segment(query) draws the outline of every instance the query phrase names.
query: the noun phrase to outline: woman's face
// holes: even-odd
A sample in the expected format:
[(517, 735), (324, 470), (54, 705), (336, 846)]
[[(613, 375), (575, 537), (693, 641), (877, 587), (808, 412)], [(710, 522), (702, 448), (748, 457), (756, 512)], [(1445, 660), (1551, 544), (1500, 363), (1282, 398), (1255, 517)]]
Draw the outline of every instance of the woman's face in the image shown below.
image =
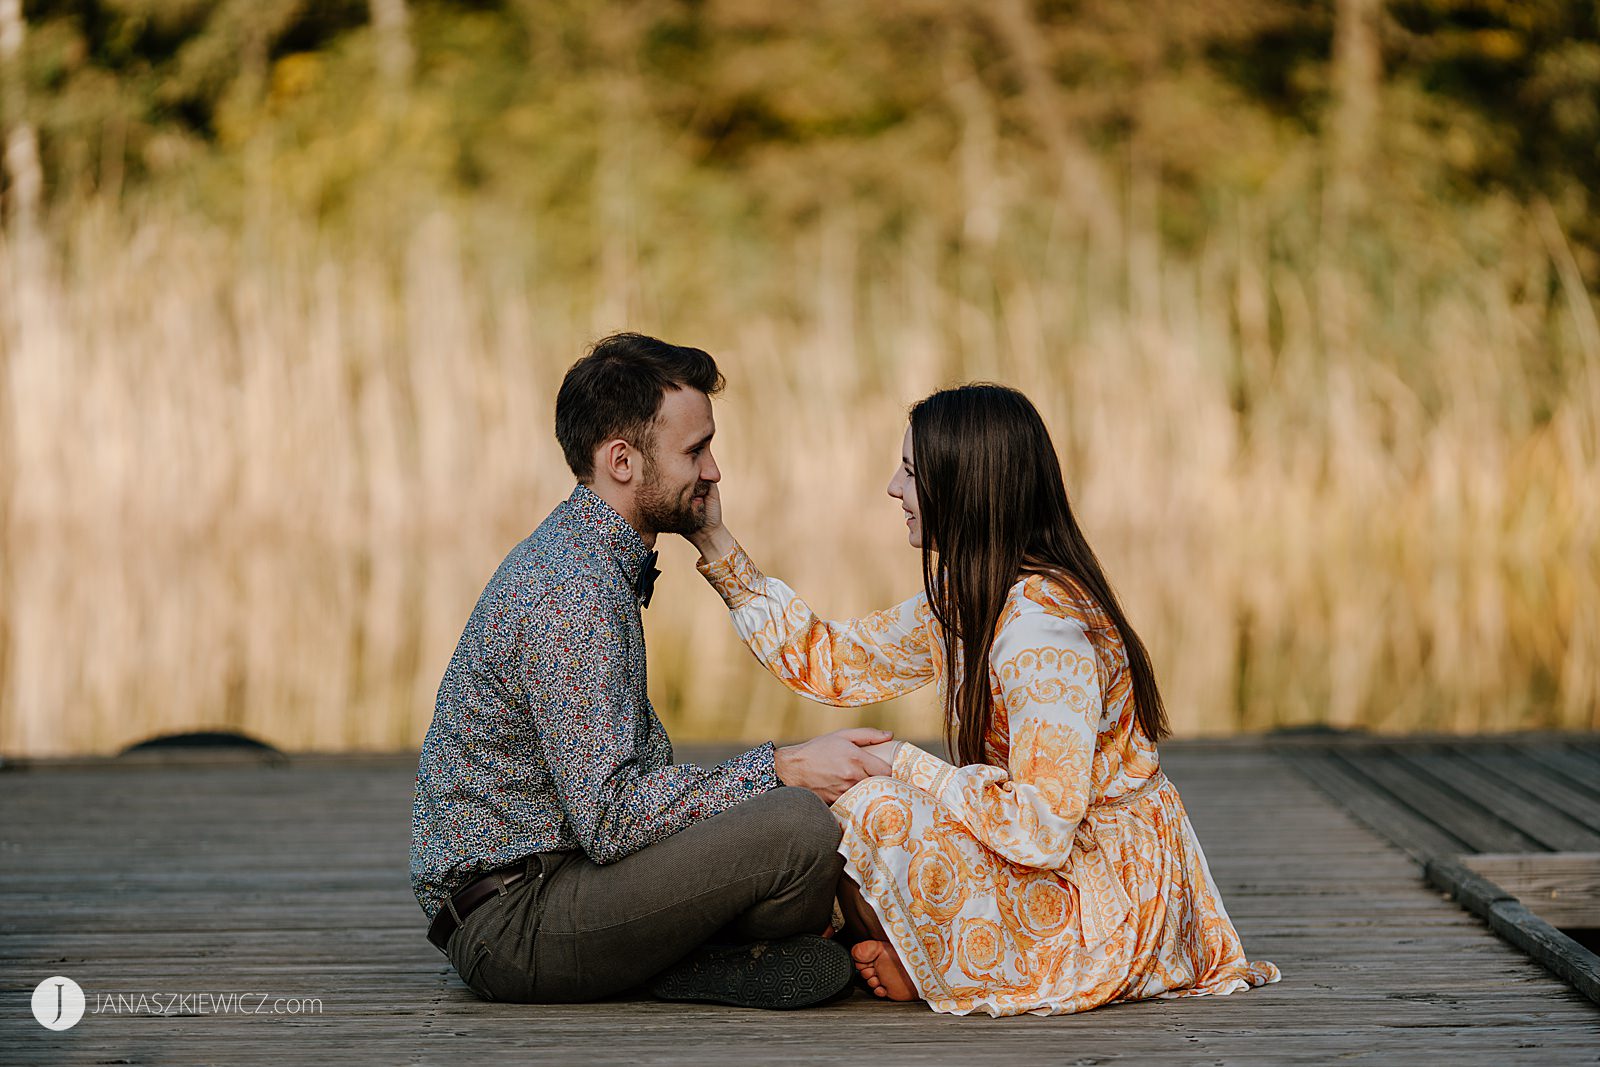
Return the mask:
[(912, 456), (912, 432), (908, 425), (903, 439), (901, 461), (887, 488), (888, 494), (899, 501), (904, 511), (910, 545), (915, 548), (922, 548), (922, 534), (920, 513), (916, 489), (915, 472)]

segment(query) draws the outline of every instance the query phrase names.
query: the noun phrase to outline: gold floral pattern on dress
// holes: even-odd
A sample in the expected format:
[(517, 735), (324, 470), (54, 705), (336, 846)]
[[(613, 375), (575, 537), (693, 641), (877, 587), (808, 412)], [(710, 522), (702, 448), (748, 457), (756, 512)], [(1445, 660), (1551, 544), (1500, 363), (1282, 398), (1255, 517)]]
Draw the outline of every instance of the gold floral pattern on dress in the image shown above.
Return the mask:
[(929, 841), (912, 846), (912, 857), (907, 869), (907, 881), (914, 908), (938, 922), (948, 921), (960, 912), (967, 899), (967, 886), (960, 857), (942, 840), (936, 837)]
[[(1033, 574), (1013, 585), (1000, 619), (988, 665), (993, 703), (985, 748), (995, 763), (956, 767), (908, 743), (899, 746), (891, 777), (864, 780), (835, 802), (847, 872), (862, 888), (920, 994), (935, 1011), (999, 1015), (1075, 1013), (1120, 1000), (1229, 993), (1279, 980), (1274, 964), (1246, 960), (1175, 787), (1161, 773), (1156, 749), (1137, 727), (1125, 648), (1108, 617), (1074, 582)], [(763, 664), (794, 691), (840, 707), (889, 699), (941, 678), (947, 649), (922, 595), (859, 620), (823, 622), (786, 584), (766, 577), (737, 546), (728, 556), (700, 568), (730, 606), (736, 630)]]
[(1005, 933), (999, 924), (984, 918), (963, 919), (959, 925), (957, 962), (962, 971), (972, 978), (982, 981), (992, 981), (996, 979), (995, 971), (1001, 967), (1006, 941)]
[(1044, 874), (1033, 874), (1021, 877), (1016, 891), (1005, 899), (1011, 904), (1017, 932), (1033, 940), (1047, 939), (1060, 932), (1071, 919), (1073, 910), (1072, 901), (1068, 891), (1057, 878)]
[(1081, 804), (1085, 797), (1075, 787), (1088, 773), (1092, 752), (1079, 733), (1059, 725), (1028, 717), (1011, 740), (1009, 763), (1018, 780), (1031, 783), (1039, 792), (1050, 810), (1067, 815), (1082, 815), (1074, 806)]
[(896, 797), (880, 797), (865, 808), (862, 818), (862, 830), (879, 848), (900, 845), (907, 840), (911, 825), (911, 815), (909, 807), (904, 801)]

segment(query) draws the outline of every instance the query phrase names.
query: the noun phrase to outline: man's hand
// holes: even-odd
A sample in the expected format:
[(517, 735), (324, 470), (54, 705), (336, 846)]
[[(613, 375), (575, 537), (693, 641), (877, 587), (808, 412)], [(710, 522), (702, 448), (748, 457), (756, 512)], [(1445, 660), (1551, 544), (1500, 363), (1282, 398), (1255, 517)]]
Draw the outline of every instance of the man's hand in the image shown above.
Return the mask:
[(700, 529), (684, 536), (700, 551), (704, 560), (709, 563), (726, 555), (734, 546), (735, 540), (723, 524), (719, 485), (712, 483), (704, 503), (704, 523)]
[(867, 777), (890, 775), (891, 766), (866, 748), (892, 740), (892, 732), (867, 728), (852, 728), (833, 732), (801, 744), (777, 749), (775, 756), (775, 766), (778, 778), (786, 785), (807, 788), (830, 804), (851, 787)]

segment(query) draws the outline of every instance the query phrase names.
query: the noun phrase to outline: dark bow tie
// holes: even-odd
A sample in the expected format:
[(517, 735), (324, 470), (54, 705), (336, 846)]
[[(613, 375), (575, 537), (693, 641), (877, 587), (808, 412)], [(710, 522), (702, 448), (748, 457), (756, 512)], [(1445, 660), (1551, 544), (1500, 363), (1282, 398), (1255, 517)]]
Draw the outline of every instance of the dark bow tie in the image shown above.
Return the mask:
[(634, 586), (636, 594), (640, 600), (642, 607), (648, 607), (652, 598), (655, 580), (661, 572), (654, 566), (658, 557), (658, 552), (652, 550), (645, 560)]

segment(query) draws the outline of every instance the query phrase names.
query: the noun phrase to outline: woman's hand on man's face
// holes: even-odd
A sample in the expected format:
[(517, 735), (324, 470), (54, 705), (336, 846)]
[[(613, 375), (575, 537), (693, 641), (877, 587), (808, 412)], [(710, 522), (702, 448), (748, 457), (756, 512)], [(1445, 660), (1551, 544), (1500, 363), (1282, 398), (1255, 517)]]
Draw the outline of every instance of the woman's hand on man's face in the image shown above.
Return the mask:
[(723, 527), (723, 522), (719, 483), (712, 483), (709, 487), (705, 500), (704, 509), (704, 517), (705, 523), (701, 530), (707, 531)]
[(736, 542), (723, 524), (719, 485), (712, 482), (704, 500), (703, 525), (693, 533), (684, 535), (700, 552), (703, 558), (708, 562), (721, 558), (731, 551)]

